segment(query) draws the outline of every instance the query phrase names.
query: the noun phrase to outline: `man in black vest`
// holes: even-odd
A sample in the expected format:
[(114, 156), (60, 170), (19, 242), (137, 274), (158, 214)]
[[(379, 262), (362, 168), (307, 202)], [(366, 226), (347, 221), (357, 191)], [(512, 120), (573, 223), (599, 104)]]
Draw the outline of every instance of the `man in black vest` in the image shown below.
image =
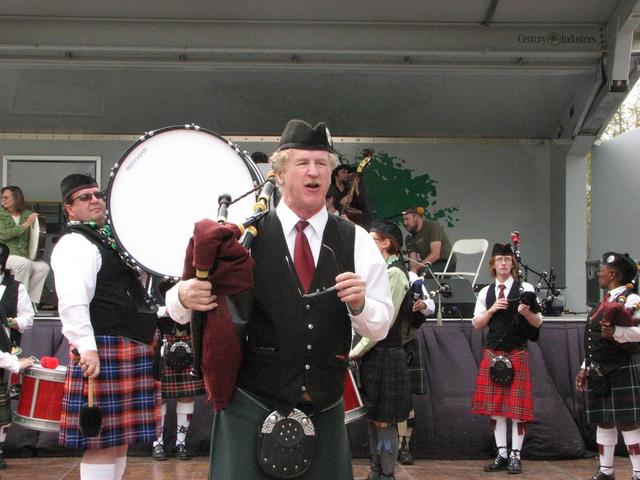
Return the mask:
[[(512, 474), (521, 474), (521, 462), (520, 453), (524, 440), (526, 424), (533, 421), (533, 396), (529, 369), (528, 340), (537, 340), (542, 319), (533, 286), (518, 279), (518, 264), (510, 244), (497, 244), (493, 246), (489, 267), (495, 282), (481, 289), (477, 299), (472, 322), (476, 329), (488, 328), (482, 359), (478, 371), (472, 402), (472, 414), (489, 415), (498, 452), (493, 462), (484, 467), (485, 473), (506, 470)], [(512, 367), (511, 381), (504, 381), (495, 374), (495, 367), (490, 366), (500, 359)], [(510, 455), (507, 446), (507, 420), (512, 419), (512, 446)]]
[[(387, 334), (393, 310), (385, 264), (374, 242), (365, 230), (326, 211), (325, 199), (332, 171), (337, 162), (328, 130), (322, 122), (314, 127), (301, 120), (292, 120), (286, 126), (277, 152), (272, 155), (271, 161), (282, 196), (276, 210), (270, 212), (257, 224), (258, 234), (250, 249), (254, 262), (253, 300), (246, 336), (246, 343), (234, 394), (228, 406), (215, 415), (212, 439), (210, 478), (217, 480), (254, 480), (286, 475), (310, 480), (353, 479), (342, 397), (352, 330), (374, 340), (383, 339)], [(183, 324), (190, 320), (190, 309), (205, 311), (217, 307), (214, 287), (207, 281), (188, 280), (181, 282), (167, 293), (167, 308), (173, 319)], [(269, 432), (277, 432), (281, 425), (291, 426), (290, 432), (306, 432), (289, 438), (294, 447), (282, 447), (292, 453), (293, 462), (271, 456), (267, 444), (278, 443)], [(310, 297), (308, 293), (327, 291)], [(255, 443), (260, 433), (260, 444)]]
[[(68, 365), (63, 398), (59, 442), (67, 448), (85, 448), (80, 468), (81, 480), (121, 480), (125, 469), (128, 444), (153, 441), (159, 435), (155, 424), (160, 412), (160, 392), (153, 377), (153, 349), (151, 345), (156, 331), (155, 315), (140, 312), (134, 299), (143, 297), (144, 293), (137, 275), (122, 259), (106, 222), (106, 207), (104, 195), (93, 178), (83, 174), (73, 174), (62, 179), (61, 188), (65, 211), (70, 221), (65, 227), (65, 233), (56, 244), (51, 259), (55, 280), (62, 331), (79, 360)], [(81, 409), (87, 402), (87, 377), (93, 378), (95, 383), (95, 404), (102, 414), (102, 432), (97, 436), (86, 437), (81, 430)]]
[(633, 468), (632, 480), (640, 480), (640, 359), (637, 353), (640, 340), (640, 328), (636, 327), (640, 313), (636, 307), (640, 298), (634, 291), (638, 265), (626, 254), (608, 252), (603, 255), (603, 260), (598, 279), (600, 288), (607, 290), (602, 303), (590, 313), (586, 323), (585, 342), (585, 361), (576, 378), (576, 390), (586, 392), (587, 403), (586, 410), (588, 423), (597, 424), (596, 438), (600, 456), (600, 467), (591, 479), (595, 480), (614, 480), (613, 465), (614, 450), (618, 440), (618, 429), (621, 429)]

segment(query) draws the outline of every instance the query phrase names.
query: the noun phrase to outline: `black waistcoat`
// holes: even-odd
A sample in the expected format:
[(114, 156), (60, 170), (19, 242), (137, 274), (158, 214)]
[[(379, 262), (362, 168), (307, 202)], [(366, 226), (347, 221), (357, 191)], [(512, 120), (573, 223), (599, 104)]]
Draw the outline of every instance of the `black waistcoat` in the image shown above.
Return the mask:
[[(376, 344), (376, 348), (396, 348), (402, 346), (402, 326), (411, 321), (412, 315), (412, 308), (413, 298), (411, 289), (408, 289), (402, 301), (398, 314), (385, 339)], [(408, 280), (408, 274), (402, 260), (400, 258), (388, 265), (388, 269), (395, 267), (400, 268), (405, 274)]]
[(3, 281), (0, 283), (6, 287), (0, 303), (5, 312), (7, 317), (14, 318), (17, 316), (17, 309), (18, 295), (19, 283), (15, 281), (12, 275), (5, 271)]
[[(517, 348), (522, 348), (526, 347), (528, 338), (526, 334), (526, 330), (528, 323), (524, 317), (517, 313), (520, 284), (516, 279), (513, 283), (507, 297), (510, 301), (507, 309), (498, 311), (494, 313), (489, 322), (489, 331), (486, 338), (485, 346), (489, 348), (510, 351)], [(491, 284), (488, 289), (486, 299), (486, 306), (487, 310), (491, 308), (496, 301), (495, 288), (495, 284)]]
[[(301, 299), (300, 286), (279, 220), (273, 210), (258, 223), (258, 235), (252, 243), (251, 253), (255, 261), (254, 272), (254, 300), (247, 328), (247, 343), (237, 385), (258, 396), (274, 408), (284, 409), (297, 405), (305, 389), (312, 397), (314, 410), (319, 410), (330, 405), (342, 396), (351, 335), (351, 324), (346, 307), (333, 292), (307, 300)], [(355, 228), (353, 224), (335, 216), (329, 215), (322, 242), (334, 250), (340, 271), (354, 271), (354, 253)], [(331, 254), (326, 248), (321, 248), (310, 291), (334, 285), (338, 270)]]
[[(589, 313), (586, 323), (586, 329), (584, 339), (584, 345), (587, 365), (594, 363), (598, 364), (603, 374), (607, 373), (616, 369), (629, 362), (632, 352), (626, 350), (612, 339), (602, 337), (600, 321), (603, 316), (603, 311), (602, 307), (606, 301), (604, 301)], [(622, 296), (627, 297), (633, 291), (627, 290), (616, 297), (613, 301), (618, 301)]]
[(140, 296), (142, 287), (133, 271), (122, 260), (117, 252), (103, 244), (98, 233), (86, 227), (79, 226), (71, 230), (82, 235), (97, 246), (102, 259), (102, 264), (97, 276), (95, 293), (90, 305), (90, 314), (91, 322), (95, 335), (108, 335), (124, 337), (144, 343), (150, 343), (154, 338), (156, 326), (156, 314), (139, 313), (132, 296)]

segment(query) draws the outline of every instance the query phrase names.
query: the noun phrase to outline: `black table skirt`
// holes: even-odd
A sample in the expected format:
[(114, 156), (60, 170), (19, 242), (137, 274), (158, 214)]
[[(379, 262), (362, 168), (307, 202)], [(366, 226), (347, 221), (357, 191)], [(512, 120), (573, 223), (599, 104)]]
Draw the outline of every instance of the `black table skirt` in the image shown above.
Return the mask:
[[(431, 320), (419, 329), (419, 339), (427, 372), (427, 394), (414, 397), (416, 420), (411, 445), (412, 454), (417, 458), (429, 459), (440, 458), (488, 458), (495, 447), (488, 417), (470, 415), (470, 405), (485, 332), (474, 330), (469, 321), (454, 322), (450, 321), (439, 327)], [(538, 342), (529, 344), (535, 408), (535, 421), (530, 425), (523, 450), (524, 458), (548, 459), (577, 458), (590, 454), (595, 445), (595, 429), (585, 424), (583, 396), (575, 391), (572, 384), (582, 362), (584, 323), (554, 320), (545, 322)], [(25, 354), (38, 356), (49, 355), (56, 356), (62, 364), (68, 364), (68, 345), (61, 333), (61, 327), (58, 318), (36, 319), (34, 327), (23, 336), (22, 347)], [(30, 431), (14, 424), (9, 430), (5, 450), (8, 456), (45, 456), (80, 455), (80, 451), (65, 450), (57, 445), (57, 434)], [(204, 396), (196, 399), (196, 407), (187, 440), (189, 447), (194, 453), (207, 455), (209, 450), (212, 410), (204, 401)], [(368, 457), (368, 448), (365, 420), (360, 420), (349, 425), (353, 457)], [(175, 401), (169, 401), (167, 407), (165, 445), (171, 449), (175, 441)], [(150, 455), (150, 443), (130, 447), (130, 455)]]

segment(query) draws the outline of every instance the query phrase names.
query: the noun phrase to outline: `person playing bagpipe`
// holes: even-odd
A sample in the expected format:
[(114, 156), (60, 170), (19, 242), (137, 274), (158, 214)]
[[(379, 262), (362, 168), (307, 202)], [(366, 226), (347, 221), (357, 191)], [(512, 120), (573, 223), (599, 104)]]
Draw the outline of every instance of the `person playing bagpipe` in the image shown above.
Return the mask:
[[(534, 292), (534, 286), (519, 280), (517, 259), (510, 244), (495, 243), (489, 263), (490, 273), (496, 281), (479, 291), (472, 321), (475, 328), (480, 329), (489, 326), (472, 401), (472, 413), (490, 416), (498, 453), (493, 462), (484, 467), (485, 473), (506, 470), (514, 475), (522, 472), (520, 453), (524, 440), (526, 423), (533, 421), (533, 403), (527, 346), (528, 340), (537, 340), (542, 322), (541, 310)], [(510, 455), (507, 446), (507, 419), (512, 419), (512, 444)]]
[(633, 468), (632, 480), (640, 480), (640, 354), (640, 328), (638, 328), (640, 299), (636, 292), (637, 263), (625, 253), (608, 252), (603, 255), (602, 264), (598, 276), (599, 286), (607, 291), (601, 303), (590, 312), (586, 322), (585, 341), (585, 360), (576, 378), (576, 390), (586, 392), (586, 414), (588, 423), (597, 424), (596, 439), (598, 446), (600, 463), (598, 471), (592, 476), (594, 480), (614, 480), (613, 463), (614, 452), (618, 439), (618, 431), (621, 430)]

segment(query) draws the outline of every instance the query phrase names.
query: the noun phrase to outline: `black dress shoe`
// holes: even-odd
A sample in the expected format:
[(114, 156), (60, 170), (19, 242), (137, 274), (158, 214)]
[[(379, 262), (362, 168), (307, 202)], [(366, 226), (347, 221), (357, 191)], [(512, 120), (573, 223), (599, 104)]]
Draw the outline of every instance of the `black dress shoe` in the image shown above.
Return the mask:
[(152, 458), (155, 460), (160, 461), (164, 461), (169, 459), (168, 455), (164, 449), (163, 444), (159, 443), (154, 446), (152, 452)]
[(407, 445), (405, 444), (399, 451), (398, 456), (398, 460), (400, 464), (405, 465), (412, 465), (416, 462), (415, 461), (411, 454)]
[(507, 472), (509, 474), (519, 474), (522, 472), (521, 461), (519, 458), (514, 455), (511, 455), (508, 461)]
[(495, 472), (505, 470), (509, 464), (509, 459), (506, 457), (502, 457), (499, 453), (495, 458), (493, 462), (484, 466), (483, 470), (486, 472)]
[(591, 480), (615, 480), (615, 476), (613, 473), (610, 475), (606, 474), (599, 470), (593, 475), (593, 476)]
[(184, 443), (180, 443), (176, 445), (175, 456), (177, 460), (191, 460), (192, 458), (187, 449), (185, 444)]

